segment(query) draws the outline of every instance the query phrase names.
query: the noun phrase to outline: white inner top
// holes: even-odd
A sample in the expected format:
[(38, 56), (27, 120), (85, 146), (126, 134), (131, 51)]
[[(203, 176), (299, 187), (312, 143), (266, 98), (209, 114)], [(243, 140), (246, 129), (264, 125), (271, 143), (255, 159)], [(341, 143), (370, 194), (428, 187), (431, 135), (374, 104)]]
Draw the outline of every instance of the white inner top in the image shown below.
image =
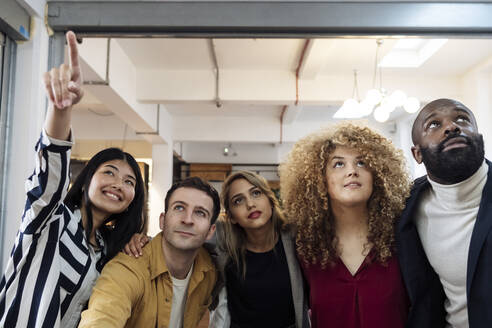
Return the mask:
[(444, 305), (447, 312), (446, 319), (449, 327), (458, 328), (468, 328), (468, 321), (466, 287), (466, 276), (469, 247), (472, 233), (478, 212), (482, 193), (487, 179), (488, 165), (484, 162), (481, 167), (469, 178), (459, 183), (451, 185), (445, 185), (437, 183), (429, 179), (431, 187), (423, 193), (418, 207), (416, 224), (423, 247), (429, 261), (435, 271), (439, 276), (447, 298)]
[(183, 317), (185, 309), (187, 296), (187, 292), (190, 279), (193, 269), (193, 264), (185, 279), (177, 279), (171, 275), (172, 282), (173, 286), (173, 292), (171, 313), (170, 318), (169, 327), (174, 327), (179, 328), (183, 327)]

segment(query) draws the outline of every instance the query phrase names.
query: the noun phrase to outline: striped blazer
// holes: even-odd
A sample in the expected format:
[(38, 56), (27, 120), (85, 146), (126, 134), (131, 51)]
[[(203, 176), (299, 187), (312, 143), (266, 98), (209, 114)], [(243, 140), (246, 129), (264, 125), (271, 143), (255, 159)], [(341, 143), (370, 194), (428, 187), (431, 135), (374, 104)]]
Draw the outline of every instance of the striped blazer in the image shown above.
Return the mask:
[[(34, 172), (26, 181), (27, 196), (21, 224), (7, 266), (6, 271), (0, 283), (0, 327), (64, 327), (75, 326), (79, 319), (69, 325), (64, 318), (70, 317), (75, 318), (86, 305), (91, 293), (93, 282), (84, 282), (85, 277), (95, 277), (99, 275), (91, 258), (81, 221), (80, 211), (73, 212), (64, 205), (63, 201), (66, 195), (69, 182), (69, 165), (72, 142), (52, 139), (43, 131), (36, 147), (36, 164)], [(91, 287), (80, 288), (83, 283)]]

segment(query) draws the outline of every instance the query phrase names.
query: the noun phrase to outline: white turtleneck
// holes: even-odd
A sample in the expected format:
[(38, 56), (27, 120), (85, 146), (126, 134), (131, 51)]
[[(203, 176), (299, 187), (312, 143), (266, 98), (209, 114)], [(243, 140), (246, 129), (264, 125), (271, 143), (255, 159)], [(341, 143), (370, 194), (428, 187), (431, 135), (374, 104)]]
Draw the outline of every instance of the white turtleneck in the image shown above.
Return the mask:
[(447, 298), (444, 305), (447, 312), (446, 319), (449, 327), (458, 328), (469, 328), (468, 319), (466, 289), (466, 278), (468, 254), (472, 233), (478, 212), (482, 193), (487, 179), (488, 166), (485, 161), (480, 168), (469, 178), (459, 183), (451, 185), (445, 185), (437, 183), (429, 179), (431, 187), (422, 194), (417, 211), (416, 223), (418, 232), (425, 252), (430, 263), (435, 271), (439, 276)]

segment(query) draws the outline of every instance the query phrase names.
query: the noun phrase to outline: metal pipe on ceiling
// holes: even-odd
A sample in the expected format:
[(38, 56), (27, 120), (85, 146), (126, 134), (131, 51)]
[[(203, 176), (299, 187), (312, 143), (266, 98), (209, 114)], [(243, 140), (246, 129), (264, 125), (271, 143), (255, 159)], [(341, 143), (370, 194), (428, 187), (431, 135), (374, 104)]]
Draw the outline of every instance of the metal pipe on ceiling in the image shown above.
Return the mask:
[(216, 51), (216, 46), (214, 40), (215, 39), (209, 39), (209, 47), (214, 66), (215, 74), (216, 78), (215, 83), (216, 81), (215, 96), (215, 103), (217, 108), (221, 108), (222, 107), (222, 103), (219, 96), (219, 77), (220, 73), (218, 63)]

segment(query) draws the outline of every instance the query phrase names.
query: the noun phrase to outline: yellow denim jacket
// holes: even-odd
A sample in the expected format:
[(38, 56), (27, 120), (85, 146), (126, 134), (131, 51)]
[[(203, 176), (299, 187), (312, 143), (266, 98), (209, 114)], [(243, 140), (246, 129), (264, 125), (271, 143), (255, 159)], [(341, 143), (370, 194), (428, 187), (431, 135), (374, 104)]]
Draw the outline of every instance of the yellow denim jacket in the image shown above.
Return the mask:
[[(172, 303), (172, 283), (162, 251), (162, 233), (159, 233), (143, 250), (143, 254), (140, 258), (131, 257), (121, 253), (106, 264), (94, 288), (87, 310), (83, 312), (79, 327), (101, 327), (105, 328), (116, 327), (148, 328), (160, 327), (168, 327)], [(207, 251), (202, 247), (196, 256), (192, 273), (189, 284), (185, 310), (183, 320), (183, 328), (195, 328), (211, 302), (211, 294), (217, 278), (217, 272)]]

